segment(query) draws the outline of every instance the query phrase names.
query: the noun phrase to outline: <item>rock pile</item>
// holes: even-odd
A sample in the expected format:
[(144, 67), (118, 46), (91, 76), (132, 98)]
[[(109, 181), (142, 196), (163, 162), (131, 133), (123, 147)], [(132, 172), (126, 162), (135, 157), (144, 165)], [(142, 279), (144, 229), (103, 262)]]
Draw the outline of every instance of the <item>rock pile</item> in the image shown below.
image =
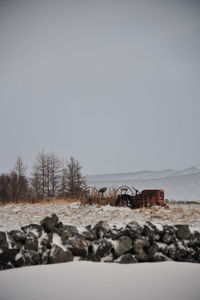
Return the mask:
[(75, 226), (65, 225), (59, 221), (57, 216), (54, 214), (43, 219), (40, 225), (36, 224), (31, 224), (27, 226), (23, 226), (20, 230), (13, 230), (9, 232), (0, 232), (0, 270), (31, 265), (46, 264), (69, 262), (75, 260), (83, 260), (99, 262), (133, 263), (142, 262), (153, 262), (173, 260), (175, 261), (194, 262), (200, 263), (200, 232), (191, 233), (188, 225), (176, 225), (172, 226), (166, 225), (157, 227), (154, 223), (148, 222), (143, 226), (134, 221), (121, 228), (115, 226), (111, 226), (103, 221), (98, 222), (95, 226), (86, 226), (80, 233)]

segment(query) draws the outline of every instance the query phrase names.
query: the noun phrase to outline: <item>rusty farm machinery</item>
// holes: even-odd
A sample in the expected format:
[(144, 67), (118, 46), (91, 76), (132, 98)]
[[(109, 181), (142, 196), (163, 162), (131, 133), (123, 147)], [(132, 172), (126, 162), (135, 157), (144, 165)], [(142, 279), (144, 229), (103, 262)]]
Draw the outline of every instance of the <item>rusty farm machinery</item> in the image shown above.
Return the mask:
[[(140, 191), (133, 187), (123, 186), (119, 186), (116, 190), (114, 194), (114, 205), (116, 206), (129, 207), (133, 209), (144, 207), (159, 206), (166, 206), (166, 202), (164, 198), (164, 190), (160, 189), (149, 189)], [(105, 187), (98, 189), (97, 188), (92, 186), (88, 186), (82, 191), (81, 198), (81, 203), (84, 204), (102, 203), (106, 198), (105, 194), (108, 189)]]

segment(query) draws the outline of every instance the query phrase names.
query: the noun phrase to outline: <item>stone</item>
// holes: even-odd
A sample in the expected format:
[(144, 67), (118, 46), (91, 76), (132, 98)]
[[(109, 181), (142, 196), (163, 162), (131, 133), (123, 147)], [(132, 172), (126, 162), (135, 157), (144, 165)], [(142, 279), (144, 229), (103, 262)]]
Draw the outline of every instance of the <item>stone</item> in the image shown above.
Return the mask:
[(116, 258), (126, 253), (132, 249), (132, 242), (131, 238), (130, 238), (127, 236), (121, 236), (118, 240), (114, 241), (113, 245), (114, 249), (114, 254)]
[(15, 259), (16, 255), (20, 252), (19, 251), (18, 249), (7, 249), (7, 250), (1, 253), (0, 254), (0, 265), (12, 267), (10, 268), (14, 268), (16, 263)]
[(183, 240), (189, 240), (191, 235), (191, 233), (188, 225), (177, 224), (176, 226), (175, 224), (176, 231), (176, 235), (178, 239)]
[(68, 225), (64, 225), (64, 229), (68, 238), (73, 237), (79, 235), (79, 233), (76, 227), (74, 226)]
[(60, 263), (73, 261), (73, 255), (71, 251), (69, 250), (64, 251), (63, 249), (58, 246), (54, 244), (49, 254), (49, 258), (48, 263), (52, 264), (55, 263)]
[(180, 242), (175, 242), (168, 247), (167, 252), (167, 256), (176, 261), (181, 261), (179, 262), (188, 261), (192, 261), (192, 255), (191, 257), (192, 252), (190, 248), (188, 248), (184, 242), (185, 241), (178, 241)]
[(138, 237), (142, 235), (142, 227), (135, 221), (133, 221), (129, 223), (126, 226), (127, 232), (128, 230), (128, 235), (133, 239)]
[(0, 249), (4, 251), (4, 250), (8, 249), (8, 244), (6, 236), (6, 233), (1, 231), (0, 232)]
[(139, 262), (143, 262), (148, 261), (148, 255), (146, 251), (149, 246), (150, 246), (150, 241), (143, 237), (142, 238), (136, 239), (133, 244), (134, 254), (135, 252), (136, 258)]
[(64, 245), (66, 244), (69, 237), (68, 234), (64, 228), (54, 228), (53, 234), (54, 233), (55, 233), (60, 236), (63, 246)]
[(41, 222), (41, 226), (44, 228), (45, 232), (50, 233), (48, 232), (53, 232), (54, 228), (58, 225), (58, 218), (56, 214), (52, 214), (51, 217), (47, 217), (42, 220)]
[(190, 240), (188, 242), (188, 246), (191, 247), (197, 248), (200, 247), (200, 232), (194, 231), (196, 232), (191, 233), (190, 238)]
[(96, 250), (95, 255), (99, 258), (101, 258), (107, 256), (111, 254), (112, 244), (112, 243), (105, 239), (104, 239), (102, 240), (101, 240)]
[(155, 242), (151, 244), (150, 247), (146, 248), (148, 249), (146, 250), (149, 256), (149, 260), (151, 260), (151, 259), (155, 254), (156, 253), (159, 251), (159, 247), (157, 243)]
[(156, 253), (155, 253), (151, 260), (153, 262), (161, 262), (168, 261), (172, 261), (172, 259), (171, 259), (162, 253), (158, 252)]
[(21, 227), (22, 230), (24, 230), (22, 231), (26, 233), (26, 235), (29, 235), (30, 233), (36, 237), (36, 238), (40, 238), (42, 235), (42, 227), (40, 225), (36, 224), (32, 224), (25, 226)]
[(104, 237), (109, 237), (109, 234), (111, 230), (110, 225), (104, 221), (100, 221), (94, 226), (93, 230), (97, 232), (96, 233), (98, 239), (102, 239)]
[(16, 267), (29, 266), (33, 265), (37, 265), (41, 264), (41, 260), (40, 255), (38, 252), (30, 250), (22, 250), (21, 252), (17, 254), (15, 258), (16, 262)]
[(12, 239), (17, 242), (21, 242), (24, 243), (26, 239), (26, 234), (23, 232), (19, 230), (13, 230), (8, 233), (11, 238)]
[(67, 243), (67, 248), (71, 251), (74, 256), (86, 257), (88, 254), (88, 245), (89, 245), (86, 240), (82, 239), (78, 237), (74, 237), (70, 239), (69, 239)]
[(114, 261), (121, 264), (126, 264), (137, 263), (137, 260), (135, 256), (129, 253), (127, 254), (125, 254), (121, 256), (116, 260)]
[(149, 222), (146, 222), (143, 228), (142, 235), (148, 237), (148, 238), (151, 244), (152, 243), (155, 241), (159, 241), (162, 235), (162, 232), (152, 223), (148, 221)]
[(176, 237), (175, 228), (172, 226), (165, 225), (164, 228), (164, 232), (162, 238), (161, 237), (162, 242), (166, 243), (167, 244), (171, 244), (175, 242), (176, 241)]
[(87, 240), (92, 241), (96, 240), (97, 238), (96, 231), (94, 230), (90, 230), (92, 231), (85, 231), (81, 233), (82, 237)]
[(37, 251), (38, 249), (38, 241), (36, 237), (34, 236), (36, 235), (33, 235), (29, 234), (29, 235), (26, 239), (24, 249), (27, 250)]

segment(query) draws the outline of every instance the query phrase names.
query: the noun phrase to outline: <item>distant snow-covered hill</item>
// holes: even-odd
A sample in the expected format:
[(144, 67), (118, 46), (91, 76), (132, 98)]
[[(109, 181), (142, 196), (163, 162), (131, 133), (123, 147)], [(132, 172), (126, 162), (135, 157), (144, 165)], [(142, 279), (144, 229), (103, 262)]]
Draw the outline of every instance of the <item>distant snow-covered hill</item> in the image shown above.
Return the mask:
[(200, 168), (195, 167), (191, 167), (183, 170), (177, 170), (167, 169), (160, 171), (143, 171), (128, 173), (115, 174), (93, 175), (88, 176), (87, 181), (88, 185), (92, 185), (98, 187), (106, 186), (109, 187), (118, 187), (122, 185), (127, 185), (131, 187), (133, 186), (139, 190), (148, 189), (165, 189), (165, 198), (171, 200), (197, 201), (200, 202)]

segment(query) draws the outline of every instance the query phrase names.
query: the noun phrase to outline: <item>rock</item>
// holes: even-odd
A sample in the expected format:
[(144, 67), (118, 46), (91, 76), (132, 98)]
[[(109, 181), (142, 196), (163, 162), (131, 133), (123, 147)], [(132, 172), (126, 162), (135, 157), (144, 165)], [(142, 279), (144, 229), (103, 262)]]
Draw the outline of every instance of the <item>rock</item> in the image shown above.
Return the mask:
[(47, 235), (47, 232), (45, 236), (44, 233), (41, 239), (40, 238), (40, 243), (38, 243), (38, 247), (42, 248), (42, 251), (46, 251), (47, 249), (51, 249), (52, 245), (51, 247), (52, 241), (53, 233), (48, 233)]
[(101, 240), (96, 250), (95, 255), (99, 258), (101, 258), (107, 256), (111, 254), (112, 245), (113, 244), (105, 239), (104, 239), (102, 240)]
[(97, 238), (102, 239), (104, 237), (109, 237), (109, 234), (111, 230), (110, 225), (104, 221), (100, 221), (94, 226), (93, 230), (96, 231)]
[(0, 254), (0, 265), (5, 266), (7, 266), (13, 268), (15, 267), (15, 263), (16, 263), (15, 259), (16, 255), (20, 252), (19, 251), (18, 249), (7, 249), (7, 250), (1, 253)]
[(128, 235), (133, 239), (141, 236), (142, 234), (142, 227), (135, 221), (133, 221), (129, 223), (126, 226), (127, 232), (128, 230)]
[(165, 225), (164, 228), (164, 233), (162, 237), (162, 242), (163, 242), (167, 244), (171, 244), (175, 242), (176, 241), (176, 237), (175, 228), (172, 226)]
[(52, 214), (51, 217), (47, 217), (41, 221), (41, 226), (44, 228), (45, 232), (50, 233), (48, 232), (53, 232), (54, 228), (58, 225), (58, 218), (56, 214)]
[(42, 251), (41, 256), (41, 264), (48, 264), (49, 260), (49, 258), (51, 250), (47, 249), (48, 250)]
[(189, 261), (189, 262), (193, 261), (191, 254), (191, 249), (187, 247), (185, 243), (182, 241), (178, 241), (180, 242), (175, 242), (168, 247), (167, 252), (167, 256), (176, 261), (181, 261), (179, 262), (185, 261)]
[(53, 246), (49, 254), (49, 258), (48, 263), (53, 264), (53, 263), (57, 263), (68, 262), (73, 261), (73, 256), (71, 251), (69, 250), (64, 251), (63, 249), (56, 245), (53, 245)]
[(194, 260), (194, 262), (196, 262), (200, 263), (200, 248), (199, 250), (198, 248), (192, 256)]
[(148, 255), (146, 251), (146, 250), (150, 245), (150, 241), (143, 237), (142, 238), (136, 239), (133, 244), (133, 248), (136, 255), (136, 259), (140, 262), (143, 262), (148, 261)]
[(175, 225), (176, 230), (177, 228), (176, 233), (176, 235), (178, 239), (183, 240), (189, 240), (191, 235), (191, 233), (188, 225), (177, 224), (179, 225)]
[(5, 232), (0, 231), (0, 249), (4, 251), (4, 250), (8, 249), (8, 244)]
[(8, 233), (10, 237), (14, 239), (15, 241), (24, 242), (25, 242), (26, 238), (26, 234), (23, 232), (19, 230), (15, 230), (11, 231)]
[(151, 260), (153, 262), (160, 262), (169, 261), (173, 261), (171, 259), (162, 253), (158, 252), (156, 253), (155, 253)]
[(146, 250), (149, 256), (149, 257), (150, 262), (152, 258), (155, 254), (156, 253), (159, 251), (159, 247), (157, 243), (155, 242), (151, 244), (150, 247), (146, 248), (148, 249)]
[(188, 246), (191, 247), (196, 247), (194, 248), (200, 247), (200, 232), (195, 231), (195, 232), (190, 235), (190, 239), (188, 243)]
[(123, 264), (137, 263), (137, 260), (135, 256), (129, 253), (127, 254), (125, 254), (121, 256), (116, 260), (115, 261), (115, 262)]
[(116, 258), (122, 255), (123, 254), (127, 253), (128, 251), (132, 249), (132, 240), (127, 236), (121, 236), (118, 240), (114, 241), (113, 245), (114, 249), (114, 254)]
[(30, 250), (22, 250), (21, 252), (17, 254), (15, 258), (16, 262), (16, 267), (29, 266), (33, 265), (37, 265), (41, 263), (41, 261), (40, 254), (38, 252)]
[(90, 230), (92, 231), (85, 231), (81, 233), (82, 238), (87, 239), (85, 240), (93, 241), (97, 239), (96, 231), (94, 230)]
[(57, 225), (56, 227), (59, 228), (64, 228), (64, 226), (62, 222), (60, 221)]
[(76, 227), (74, 226), (68, 225), (64, 225), (64, 229), (68, 238), (73, 237), (79, 235), (79, 233)]
[(21, 249), (25, 243), (26, 238), (26, 234), (23, 232), (19, 230), (13, 230), (8, 233), (10, 239), (11, 245), (14, 248)]
[(64, 228), (54, 228), (54, 230), (53, 234), (58, 234), (56, 235), (60, 236), (63, 246), (64, 245), (66, 244), (69, 236), (68, 235), (68, 234)]
[(71, 251), (74, 256), (86, 257), (88, 254), (88, 245), (89, 245), (87, 241), (78, 237), (74, 237), (70, 239), (69, 239), (67, 243), (67, 248)]
[(148, 221), (148, 222), (145, 223), (142, 233), (144, 236), (148, 237), (148, 238), (151, 244), (152, 243), (155, 241), (159, 241), (161, 237), (162, 233), (154, 224)]
[(114, 262), (114, 258), (112, 252), (111, 254), (107, 256), (102, 258), (101, 261), (106, 263), (110, 263)]
[(30, 233), (36, 237), (36, 238), (40, 238), (42, 235), (42, 227), (40, 225), (36, 224), (32, 224), (25, 226), (21, 227), (22, 230), (24, 230), (22, 231), (26, 233), (26, 235), (29, 235)]
[(122, 236), (129, 236), (129, 232), (128, 229), (123, 228), (119, 229), (115, 228), (112, 228), (110, 233), (110, 237), (112, 240), (116, 240), (120, 238)]
[(29, 235), (26, 240), (25, 243), (24, 249), (27, 250), (37, 251), (38, 249), (38, 241), (36, 237), (34, 236), (36, 235), (29, 234)]

